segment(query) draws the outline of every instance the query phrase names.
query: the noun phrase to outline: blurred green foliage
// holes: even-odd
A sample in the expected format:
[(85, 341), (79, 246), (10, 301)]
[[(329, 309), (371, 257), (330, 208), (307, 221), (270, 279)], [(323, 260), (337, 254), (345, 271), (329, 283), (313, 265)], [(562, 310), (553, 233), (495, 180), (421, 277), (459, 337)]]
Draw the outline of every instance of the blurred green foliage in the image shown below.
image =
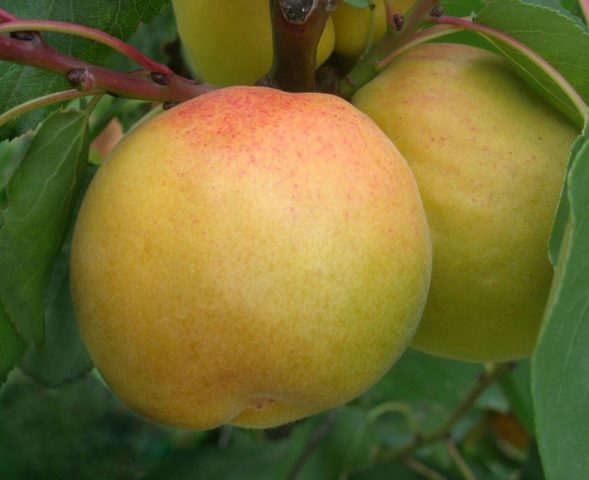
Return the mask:
[[(205, 432), (192, 432), (159, 426), (136, 415), (115, 398), (95, 373), (56, 389), (43, 388), (17, 370), (12, 373), (0, 396), (0, 479), (5, 480), (68, 479), (227, 479), (354, 479), (365, 480), (398, 478), (402, 480), (425, 478), (414, 471), (419, 465), (435, 471), (445, 479), (462, 478), (444, 442), (416, 449), (408, 462), (381, 463), (376, 461), (378, 452), (383, 448), (404, 446), (419, 435), (440, 426), (477, 382), (482, 366), (438, 359), (410, 349), (392, 370), (367, 393), (351, 404), (278, 429), (263, 431), (227, 427)], [(538, 462), (529, 433), (510, 412), (511, 406), (500, 387), (487, 391), (455, 427), (451, 436), (478, 480), (518, 479), (537, 480)], [(529, 385), (529, 369), (523, 367), (507, 374), (506, 379)], [(532, 448), (532, 457), (527, 454), (528, 447)]]

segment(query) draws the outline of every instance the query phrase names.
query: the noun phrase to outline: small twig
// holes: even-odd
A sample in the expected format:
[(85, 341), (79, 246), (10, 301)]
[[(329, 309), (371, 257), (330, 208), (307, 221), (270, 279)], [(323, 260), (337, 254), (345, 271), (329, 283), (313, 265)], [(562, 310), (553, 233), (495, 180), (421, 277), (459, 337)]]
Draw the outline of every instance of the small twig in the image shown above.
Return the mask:
[(505, 373), (510, 369), (511, 363), (497, 365), (493, 367), (488, 374), (483, 374), (475, 386), (441, 426), (430, 434), (423, 436), (417, 436), (413, 442), (399, 449), (386, 449), (381, 451), (378, 455), (380, 462), (387, 462), (407, 457), (420, 447), (437, 442), (448, 437), (456, 423), (469, 411), (480, 396), (484, 391), (493, 384)]
[(446, 478), (439, 473), (428, 466), (411, 457), (405, 459), (403, 463), (410, 469), (420, 475), (424, 478), (428, 480), (446, 480)]
[(307, 444), (299, 456), (288, 477), (287, 480), (296, 480), (303, 468), (306, 462), (318, 447), (327, 434), (329, 433), (337, 415), (337, 410), (331, 410), (324, 421), (313, 433)]
[(449, 455), (456, 465), (464, 479), (465, 480), (477, 480), (476, 477), (462, 456), (455, 443), (450, 439), (446, 443), (447, 448)]
[(34, 32), (43, 31), (57, 33), (67, 34), (92, 40), (105, 45), (126, 56), (141, 66), (152, 72), (157, 72), (166, 75), (170, 74), (171, 70), (166, 66), (158, 63), (152, 60), (130, 45), (115, 37), (99, 30), (84, 26), (65, 22), (32, 20), (14, 20), (0, 24), (0, 34), (4, 33), (19, 32)]
[(259, 84), (274, 86), (286, 91), (315, 91), (315, 73), (317, 48), (324, 29), (331, 12), (335, 6), (341, 0), (270, 0), (274, 50), (272, 68), (268, 75), (260, 80)]

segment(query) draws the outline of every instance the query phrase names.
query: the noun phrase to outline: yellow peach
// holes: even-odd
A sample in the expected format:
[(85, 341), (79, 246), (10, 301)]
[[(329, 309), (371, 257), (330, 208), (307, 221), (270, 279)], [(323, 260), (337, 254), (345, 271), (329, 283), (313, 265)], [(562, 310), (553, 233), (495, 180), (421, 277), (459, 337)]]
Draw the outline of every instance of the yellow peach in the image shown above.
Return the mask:
[(147, 417), (175, 426), (204, 429), (227, 423), (251, 427), (272, 427), (345, 403), (365, 391), (383, 375), (409, 344), (424, 307), (430, 277), (431, 247), (425, 215), (413, 175), (397, 149), (369, 118), (336, 96), (313, 93), (291, 94), (260, 87), (233, 87), (215, 91), (178, 106), (140, 125), (124, 138), (100, 168), (85, 197), (76, 225), (71, 262), (73, 296), (81, 332), (99, 371), (115, 393), (130, 406)]
[(386, 70), (356, 93), (352, 102), (372, 118), (396, 144), (412, 168), (418, 182), (432, 233), (434, 257), (431, 289), (423, 320), (414, 340), (415, 346), (430, 353), (470, 361), (490, 362), (511, 360), (529, 356), (534, 348), (553, 273), (547, 254), (547, 245), (563, 179), (570, 147), (577, 133), (575, 127), (527, 86), (501, 56), (469, 46), (448, 44), (426, 44), (399, 56)]

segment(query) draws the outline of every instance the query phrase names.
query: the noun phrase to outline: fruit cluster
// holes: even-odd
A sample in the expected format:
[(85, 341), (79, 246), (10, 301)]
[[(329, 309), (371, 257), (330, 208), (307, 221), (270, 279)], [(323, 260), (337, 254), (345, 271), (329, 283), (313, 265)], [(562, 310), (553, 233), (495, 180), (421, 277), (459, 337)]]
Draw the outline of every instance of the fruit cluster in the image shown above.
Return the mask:
[[(260, 87), (228, 87), (197, 97), (140, 125), (121, 142), (101, 168), (88, 191), (76, 227), (72, 258), (72, 285), (80, 328), (97, 367), (117, 394), (140, 413), (166, 423), (189, 428), (211, 428), (224, 423), (255, 427), (271, 427), (345, 403), (371, 387), (410, 345), (436, 355), (476, 362), (508, 361), (532, 354), (553, 273), (545, 249), (563, 178), (568, 149), (577, 132), (568, 121), (529, 90), (499, 55), (460, 44), (425, 44), (398, 56), (382, 74), (356, 92), (351, 104), (335, 96), (317, 93), (291, 94)], [(258, 0), (259, 10), (236, 0), (231, 9), (209, 8), (209, 1), (175, 1), (179, 30), (199, 73), (208, 81), (224, 85), (253, 82), (269, 68), (271, 40), (265, 0)], [(357, 56), (368, 38), (364, 12), (342, 4), (324, 34), (317, 61), (328, 57), (333, 47), (342, 55)]]

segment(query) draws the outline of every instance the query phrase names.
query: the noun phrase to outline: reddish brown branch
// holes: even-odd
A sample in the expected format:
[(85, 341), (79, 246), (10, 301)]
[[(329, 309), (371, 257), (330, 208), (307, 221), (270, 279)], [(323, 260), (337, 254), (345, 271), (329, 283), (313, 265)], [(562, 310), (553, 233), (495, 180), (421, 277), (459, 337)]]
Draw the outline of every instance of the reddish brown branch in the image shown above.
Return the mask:
[[(197, 83), (173, 73), (167, 66), (158, 64), (119, 39), (98, 30), (78, 25), (61, 22), (43, 21), (23, 21), (0, 8), (0, 60), (31, 66), (54, 73), (63, 77), (77, 90), (91, 94), (107, 93), (117, 96), (166, 103), (176, 103), (184, 101), (214, 89), (211, 85)], [(142, 74), (117, 72), (62, 53), (44, 41), (38, 30), (44, 30), (81, 36), (103, 43), (128, 56), (148, 70)]]
[(153, 79), (149, 76), (143, 77), (136, 75), (116, 72), (61, 53), (43, 41), (39, 35), (35, 35), (29, 40), (23, 40), (6, 36), (0, 36), (0, 60), (4, 60), (35, 67), (52, 72), (69, 80), (73, 87), (85, 91), (91, 90), (95, 92), (112, 94), (117, 96), (161, 102), (182, 102), (213, 89), (210, 85), (198, 84), (172, 73), (163, 79), (156, 75)]
[[(44, 20), (11, 20), (5, 22), (0, 25), (0, 33), (29, 32), (40, 32), (45, 31), (73, 35), (92, 40), (105, 45), (128, 57), (140, 66), (154, 72), (158, 72), (166, 75), (170, 73), (169, 68), (154, 61), (130, 45), (119, 39), (105, 32), (85, 26), (63, 22)], [(7, 12), (0, 10), (0, 15)]]

